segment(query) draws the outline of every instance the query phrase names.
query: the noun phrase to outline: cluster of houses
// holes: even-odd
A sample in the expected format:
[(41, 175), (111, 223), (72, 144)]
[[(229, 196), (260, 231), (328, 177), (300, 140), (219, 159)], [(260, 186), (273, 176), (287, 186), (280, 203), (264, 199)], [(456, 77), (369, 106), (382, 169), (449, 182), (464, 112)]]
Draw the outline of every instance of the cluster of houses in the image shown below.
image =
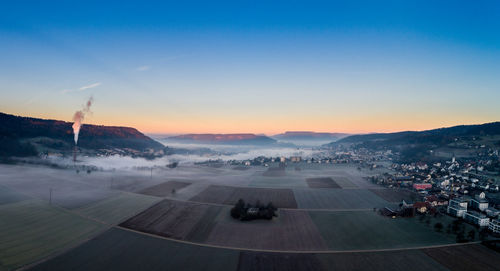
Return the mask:
[(487, 174), (483, 174), (484, 166), (476, 166), (476, 164), (471, 162), (461, 164), (453, 158), (452, 160), (444, 163), (437, 162), (429, 165), (426, 163), (421, 162), (409, 164), (393, 164), (392, 168), (398, 174), (386, 174), (376, 179), (377, 183), (388, 186), (407, 187), (411, 187), (423, 194), (427, 194), (430, 190), (435, 189), (465, 195), (475, 191), (485, 191), (495, 193), (500, 191), (499, 185)]
[(305, 158), (299, 155), (296, 155), (288, 157), (266, 157), (262, 156), (249, 160), (232, 160), (227, 163), (233, 165), (256, 166), (263, 166), (268, 167), (274, 163), (280, 163), (284, 164), (291, 163), (291, 164), (296, 163), (319, 164), (343, 164), (351, 162), (347, 157), (342, 155), (337, 157), (338, 156), (332, 157), (313, 157)]
[(448, 205), (449, 200), (447, 196), (443, 195), (431, 195), (423, 197), (422, 201), (417, 201), (413, 203), (404, 200), (402, 201), (398, 210), (393, 210), (390, 208), (386, 207), (383, 209), (379, 210), (382, 215), (391, 216), (411, 217), (418, 213), (422, 214), (427, 213), (433, 213), (437, 212), (437, 207), (444, 206)]
[[(498, 183), (494, 180), (486, 169), (492, 163), (488, 160), (466, 161), (459, 162), (454, 157), (450, 161), (431, 163), (420, 162), (408, 164), (393, 164), (392, 169), (397, 173), (393, 174), (386, 173), (372, 178), (372, 182), (386, 186), (404, 188), (416, 192), (422, 200), (413, 204), (403, 203), (401, 210), (412, 208), (415, 212), (425, 213), (433, 210), (435, 206), (447, 205), (447, 213), (453, 216), (462, 218), (469, 223), (482, 227), (486, 227), (494, 233), (500, 234), (500, 222), (499, 217), (500, 211), (494, 207), (500, 206), (500, 197), (491, 195), (498, 195), (499, 189)], [(402, 211), (403, 214), (408, 214), (408, 211)], [(486, 197), (487, 192), (490, 198)]]

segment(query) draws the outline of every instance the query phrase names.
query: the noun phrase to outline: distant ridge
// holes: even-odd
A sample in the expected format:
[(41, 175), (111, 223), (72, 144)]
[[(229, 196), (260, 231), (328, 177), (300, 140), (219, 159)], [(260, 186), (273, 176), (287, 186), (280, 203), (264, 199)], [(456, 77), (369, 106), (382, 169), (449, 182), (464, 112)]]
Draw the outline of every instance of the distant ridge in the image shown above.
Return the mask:
[(310, 131), (309, 131), (287, 131), (287, 132), (280, 134), (274, 135), (273, 138), (286, 139), (295, 139), (299, 140), (308, 139), (339, 139), (347, 136), (350, 134), (340, 133), (316, 132)]
[(243, 133), (239, 134), (188, 134), (170, 137), (164, 139), (168, 141), (187, 142), (207, 143), (216, 144), (234, 144), (249, 145), (253, 144), (258, 145), (264, 145), (273, 144), (277, 143), (277, 141), (269, 137), (261, 135), (257, 135), (249, 133)]
[[(71, 151), (74, 145), (72, 127), (72, 123), (56, 120), (52, 120), (18, 116), (2, 113), (0, 111), (0, 155), (6, 156), (10, 155), (25, 156), (36, 155), (41, 149), (45, 149), (61, 151)], [(81, 129), (78, 143), (78, 147), (90, 150), (105, 149), (127, 149), (139, 152), (142, 152), (148, 149), (159, 150), (164, 149), (163, 145), (146, 136), (134, 128), (124, 127), (105, 126), (84, 124)]]

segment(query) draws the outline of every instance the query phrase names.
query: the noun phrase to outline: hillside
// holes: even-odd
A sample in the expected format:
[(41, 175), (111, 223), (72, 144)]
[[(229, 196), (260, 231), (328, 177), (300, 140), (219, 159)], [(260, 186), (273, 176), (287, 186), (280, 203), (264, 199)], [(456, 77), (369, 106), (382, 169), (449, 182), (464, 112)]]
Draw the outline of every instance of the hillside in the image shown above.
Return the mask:
[(477, 125), (465, 125), (422, 131), (410, 131), (391, 133), (380, 133), (349, 136), (338, 141), (323, 146), (332, 148), (346, 146), (357, 148), (365, 148), (373, 150), (388, 150), (399, 151), (405, 158), (409, 159), (424, 155), (425, 152), (441, 148), (449, 148), (460, 149), (473, 148), (476, 146), (500, 146), (500, 122), (495, 122)]
[[(74, 145), (72, 126), (70, 122), (23, 117), (0, 113), (0, 156), (26, 156), (35, 155), (41, 152), (48, 151), (71, 152)], [(137, 129), (126, 127), (118, 127), (91, 125), (84, 125), (82, 126), (78, 143), (78, 147), (89, 151), (93, 151), (109, 149), (126, 149), (136, 152), (142, 152), (148, 149), (159, 150), (165, 149), (164, 146), (141, 133)]]
[(278, 142), (276, 140), (266, 136), (257, 135), (253, 134), (187, 134), (166, 138), (165, 140), (177, 142), (190, 143), (220, 144), (250, 145), (265, 145), (274, 144)]

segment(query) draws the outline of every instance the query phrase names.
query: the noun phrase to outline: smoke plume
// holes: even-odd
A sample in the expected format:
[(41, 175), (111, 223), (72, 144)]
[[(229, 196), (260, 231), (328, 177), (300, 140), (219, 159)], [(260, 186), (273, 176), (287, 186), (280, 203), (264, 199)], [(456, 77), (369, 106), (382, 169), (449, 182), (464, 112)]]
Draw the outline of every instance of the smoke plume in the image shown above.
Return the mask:
[(78, 141), (78, 138), (81, 126), (83, 122), (85, 115), (86, 114), (90, 112), (90, 108), (93, 102), (93, 97), (90, 97), (83, 109), (76, 112), (75, 113), (73, 117), (74, 124), (72, 126), (74, 134), (74, 138), (75, 144), (76, 145)]

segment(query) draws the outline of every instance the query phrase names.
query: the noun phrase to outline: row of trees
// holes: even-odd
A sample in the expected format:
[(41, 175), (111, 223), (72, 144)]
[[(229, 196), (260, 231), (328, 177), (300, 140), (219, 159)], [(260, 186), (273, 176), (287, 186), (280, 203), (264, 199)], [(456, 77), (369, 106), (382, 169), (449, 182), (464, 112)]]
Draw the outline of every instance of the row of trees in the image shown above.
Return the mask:
[[(277, 209), (270, 201), (267, 205), (262, 205), (258, 200), (254, 206), (248, 203), (245, 203), (243, 199), (239, 199), (235, 206), (231, 210), (231, 216), (236, 219), (241, 219), (239, 220), (246, 221), (256, 219), (267, 219), (269, 220), (278, 215), (276, 213)], [(250, 209), (253, 212), (249, 212)]]
[[(462, 243), (471, 241), (475, 240), (477, 232), (475, 229), (471, 229), (467, 233), (464, 221), (460, 219), (455, 219), (452, 223), (447, 225), (446, 230), (446, 234), (452, 234), (456, 235), (456, 242)], [(485, 240), (488, 235), (487, 229), (484, 228), (479, 231), (479, 240)], [(440, 222), (434, 223), (434, 230), (437, 232), (442, 232), (444, 229), (444, 225)], [(430, 216), (421, 215), (419, 219), (420, 221), (426, 223), (424, 224), (430, 225)]]

